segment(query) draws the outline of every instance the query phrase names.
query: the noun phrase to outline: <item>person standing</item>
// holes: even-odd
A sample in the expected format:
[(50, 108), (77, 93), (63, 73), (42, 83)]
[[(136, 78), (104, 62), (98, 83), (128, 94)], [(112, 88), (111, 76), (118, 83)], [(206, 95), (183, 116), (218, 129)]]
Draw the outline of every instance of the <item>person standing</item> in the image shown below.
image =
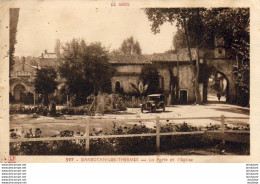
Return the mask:
[(221, 95), (219, 91), (217, 94), (218, 101), (219, 100), (220, 102)]

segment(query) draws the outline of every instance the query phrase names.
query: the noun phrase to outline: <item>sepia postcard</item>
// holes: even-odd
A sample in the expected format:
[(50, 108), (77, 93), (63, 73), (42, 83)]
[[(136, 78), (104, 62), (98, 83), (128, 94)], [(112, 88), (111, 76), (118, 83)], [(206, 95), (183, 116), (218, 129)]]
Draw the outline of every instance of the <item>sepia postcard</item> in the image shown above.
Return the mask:
[(250, 1), (244, 4), (239, 1), (220, 1), (216, 3), (200, 1), (123, 1), (26, 1), (22, 3), (17, 1), (4, 1), (0, 2), (1, 52), (0, 86), (0, 162), (7, 163), (61, 162), (72, 163), (104, 162), (115, 163), (215, 163), (260, 162), (260, 131), (259, 68), (258, 58), (260, 46), (259, 38), (260, 24), (258, 20), (260, 9), (258, 1)]

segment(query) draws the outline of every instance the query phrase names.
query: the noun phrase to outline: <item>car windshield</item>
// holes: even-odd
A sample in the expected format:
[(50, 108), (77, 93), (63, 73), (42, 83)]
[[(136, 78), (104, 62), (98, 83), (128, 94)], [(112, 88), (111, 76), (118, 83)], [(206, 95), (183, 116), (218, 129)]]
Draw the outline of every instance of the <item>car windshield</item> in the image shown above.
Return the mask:
[(152, 96), (154, 97), (149, 97), (149, 100), (155, 100), (153, 101), (160, 99), (160, 97), (156, 97)]
[(160, 96), (148, 96), (148, 99), (151, 101), (156, 101), (163, 100), (164, 99), (162, 95)]

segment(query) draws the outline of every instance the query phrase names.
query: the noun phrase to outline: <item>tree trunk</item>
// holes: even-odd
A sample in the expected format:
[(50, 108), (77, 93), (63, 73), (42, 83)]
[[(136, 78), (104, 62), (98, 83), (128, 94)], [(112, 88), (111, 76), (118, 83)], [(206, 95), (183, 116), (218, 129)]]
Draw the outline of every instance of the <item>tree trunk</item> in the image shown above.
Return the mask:
[(209, 74), (209, 70), (207, 66), (206, 65), (206, 61), (204, 60), (203, 62), (204, 66), (204, 70), (202, 71), (203, 73), (203, 97), (202, 102), (205, 103), (207, 102), (208, 86)]
[(180, 92), (179, 87), (179, 63), (177, 60), (177, 70), (176, 83), (176, 98), (178, 104), (179, 102), (179, 90)]
[(197, 52), (196, 67), (194, 65), (192, 59), (190, 44), (188, 36), (187, 26), (185, 16), (183, 19), (184, 26), (183, 24), (185, 34), (186, 42), (188, 50), (188, 53), (189, 57), (193, 72), (194, 83), (196, 84), (194, 84), (195, 90), (195, 96), (196, 100), (195, 103), (197, 104), (201, 104), (201, 100), (199, 88), (199, 80), (198, 82), (199, 76), (199, 48), (197, 43), (197, 49), (196, 47)]
[(169, 88), (169, 92), (171, 96), (171, 100), (170, 103), (173, 104), (177, 104), (179, 99), (178, 94), (179, 89), (178, 84), (178, 72), (176, 77), (173, 72), (173, 66), (170, 62), (168, 65), (168, 68), (170, 76)]
[(175, 99), (174, 94), (174, 90), (173, 92), (174, 88), (174, 84), (173, 86), (174, 81), (173, 76), (172, 65), (169, 63), (168, 67), (170, 76), (169, 91), (171, 97), (170, 104), (173, 104), (173, 102)]
[(44, 106), (48, 106), (47, 107), (49, 106), (49, 101), (48, 94), (45, 94), (44, 97)]
[(177, 54), (177, 69), (176, 84), (176, 98), (178, 104), (179, 102), (179, 66), (178, 59), (179, 61), (178, 52)]
[(201, 96), (199, 88), (199, 73), (200, 69), (199, 64), (199, 47), (197, 42), (196, 49), (197, 55), (196, 64), (196, 68), (195, 83), (195, 90), (196, 102), (194, 103), (198, 104), (201, 104)]

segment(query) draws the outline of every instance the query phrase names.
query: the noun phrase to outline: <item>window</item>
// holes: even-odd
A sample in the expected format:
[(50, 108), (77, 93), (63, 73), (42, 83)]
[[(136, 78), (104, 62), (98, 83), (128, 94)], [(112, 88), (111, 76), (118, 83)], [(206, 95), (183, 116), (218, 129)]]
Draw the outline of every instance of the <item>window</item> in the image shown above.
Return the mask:
[(118, 93), (120, 92), (120, 87), (121, 89), (120, 82), (118, 80), (115, 84), (115, 92)]
[(25, 76), (30, 76), (30, 72), (26, 71), (18, 71), (17, 74), (18, 77)]
[(161, 76), (160, 79), (160, 88), (163, 89), (164, 89), (164, 77)]

